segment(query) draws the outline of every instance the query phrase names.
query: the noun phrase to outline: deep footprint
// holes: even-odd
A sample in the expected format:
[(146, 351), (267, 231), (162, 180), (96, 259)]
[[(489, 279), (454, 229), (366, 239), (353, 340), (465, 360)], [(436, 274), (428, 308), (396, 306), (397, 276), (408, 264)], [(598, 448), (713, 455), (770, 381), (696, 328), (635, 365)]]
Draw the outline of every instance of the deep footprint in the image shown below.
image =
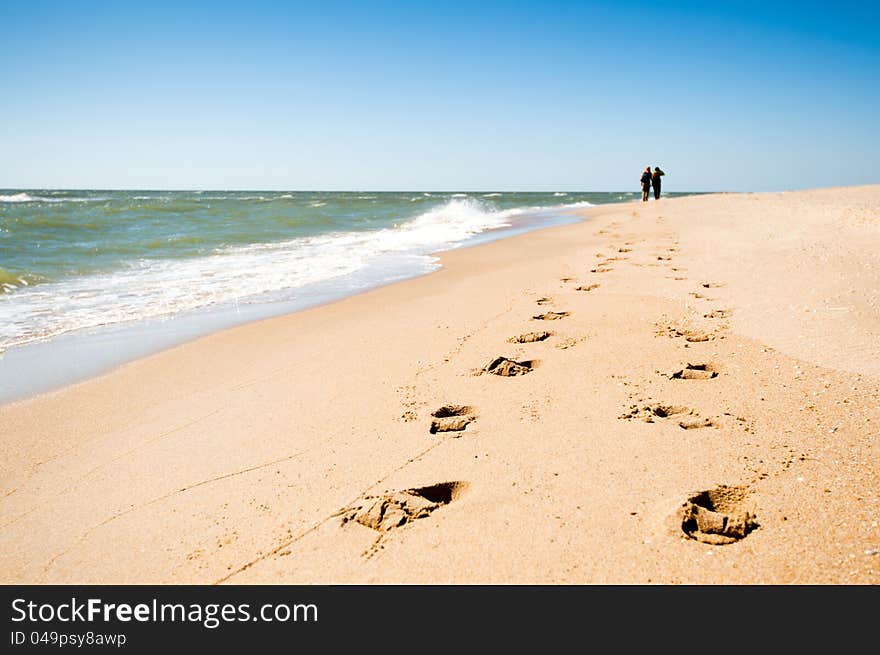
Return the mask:
[(588, 292), (596, 289), (600, 287), (600, 286), (597, 282), (596, 284), (592, 284), (584, 286), (580, 286), (576, 287), (575, 291), (584, 291)]
[(714, 545), (724, 545), (736, 542), (746, 537), (750, 532), (759, 527), (755, 515), (742, 507), (746, 496), (746, 488), (721, 485), (714, 489), (700, 492), (688, 498), (680, 510), (681, 528), (685, 535), (694, 540)]
[(718, 376), (718, 372), (714, 365), (710, 364), (692, 364), (688, 363), (684, 369), (675, 372), (670, 375), (670, 379), (698, 379), (702, 380), (714, 378)]
[(457, 498), (467, 487), (467, 483), (457, 481), (441, 483), (429, 486), (394, 492), (380, 496), (367, 496), (353, 505), (342, 510), (338, 514), (343, 525), (353, 521), (379, 532), (384, 532), (401, 527), (412, 521), (426, 517), (441, 506), (446, 505)]
[(533, 370), (536, 363), (535, 361), (530, 361), (518, 362), (502, 356), (498, 356), (483, 368), (481, 372), (507, 377), (525, 374)]
[(553, 302), (553, 299), (549, 297), (543, 297), (539, 299), (535, 302), (539, 305), (545, 305)]
[(552, 333), (547, 331), (540, 331), (538, 332), (532, 332), (526, 333), (510, 338), (508, 341), (512, 343), (530, 343), (543, 341), (552, 336)]
[(703, 317), (709, 319), (728, 318), (732, 313), (732, 311), (727, 309), (717, 309), (719, 310), (714, 310), (703, 315)]
[(565, 311), (563, 312), (557, 312), (552, 311), (541, 314), (531, 317), (535, 320), (556, 320), (564, 318), (570, 315), (570, 312)]
[(435, 418), (431, 421), (430, 431), (431, 435), (440, 432), (457, 432), (465, 430), (468, 425), (476, 420), (475, 408), (462, 405), (446, 405), (434, 411), (431, 415)]

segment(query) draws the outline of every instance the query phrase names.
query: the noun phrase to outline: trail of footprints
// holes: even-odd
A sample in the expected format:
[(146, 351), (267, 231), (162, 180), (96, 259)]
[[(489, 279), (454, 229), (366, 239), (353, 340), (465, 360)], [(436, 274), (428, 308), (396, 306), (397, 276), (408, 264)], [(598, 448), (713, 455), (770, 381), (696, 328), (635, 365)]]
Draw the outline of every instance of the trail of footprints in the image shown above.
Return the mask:
[[(677, 517), (682, 534), (686, 538), (712, 545), (726, 545), (743, 539), (759, 525), (747, 502), (748, 487), (719, 485), (713, 489), (700, 491), (689, 495), (679, 508)], [(639, 404), (633, 404), (618, 418), (626, 420), (639, 420), (649, 423), (669, 422), (684, 430), (719, 427), (718, 419), (701, 416), (699, 412), (689, 407), (647, 400)], [(685, 341), (684, 347), (724, 338), (723, 330), (726, 325), (712, 329), (693, 327), (684, 328), (669, 324), (657, 324), (657, 335)], [(664, 377), (678, 384), (714, 380), (721, 372), (721, 368), (716, 362), (686, 362), (683, 367), (670, 372)], [(679, 251), (677, 240), (662, 253), (655, 253), (656, 261), (670, 268), (676, 281), (687, 281), (682, 268), (672, 265), (673, 255)], [(718, 282), (702, 282), (699, 290), (689, 293), (694, 299), (712, 302), (716, 300), (705, 295), (703, 290), (721, 288), (726, 284)], [(714, 308), (702, 313), (702, 318), (709, 321), (730, 318), (732, 311), (725, 308)], [(590, 272), (599, 273), (609, 272), (608, 263), (616, 258), (608, 257)], [(630, 248), (618, 248), (618, 252), (631, 252)], [(743, 417), (736, 417), (737, 422), (747, 423)], [(589, 291), (598, 285), (579, 289)]]
[[(416, 520), (424, 518), (458, 498), (467, 488), (468, 482), (452, 481), (364, 497), (337, 512), (341, 525), (356, 523), (380, 533), (379, 539), (389, 531), (401, 528)], [(713, 489), (697, 492), (689, 496), (679, 508), (678, 516), (683, 537), (714, 545), (730, 544), (741, 539), (758, 527), (755, 515), (746, 506), (747, 488), (721, 485)], [(716, 419), (701, 416), (697, 411), (688, 407), (648, 401), (644, 404), (633, 404), (618, 418), (628, 420), (639, 420), (650, 423), (671, 421), (684, 431), (719, 426)], [(462, 435), (477, 419), (477, 410), (472, 406), (448, 404), (431, 412), (430, 434), (447, 434), (454, 438)], [(538, 365), (538, 359), (518, 361), (500, 354), (472, 373), (476, 375), (490, 374), (502, 377), (513, 377), (528, 374)], [(666, 377), (671, 381), (711, 380), (719, 376), (720, 368), (713, 362), (688, 362), (681, 368), (670, 372)], [(658, 335), (684, 339), (687, 344), (705, 342), (724, 337), (718, 330), (705, 331), (658, 324)], [(540, 330), (527, 332), (509, 338), (508, 343), (527, 344), (546, 341), (555, 335), (552, 331)], [(614, 270), (608, 264), (628, 258), (597, 253), (603, 259), (589, 272), (604, 273)], [(571, 312), (550, 310), (530, 317), (537, 321), (557, 321), (569, 317)], [(731, 312), (725, 309), (715, 309), (704, 314), (705, 319), (728, 318)], [(574, 287), (577, 292), (591, 292), (600, 287), (596, 283)], [(614, 247), (618, 254), (631, 253), (633, 241), (627, 241), (626, 246)], [(540, 306), (553, 304), (552, 297), (540, 297), (535, 303)], [(706, 289), (721, 287), (720, 283), (707, 282), (700, 285)], [(694, 298), (712, 301), (699, 292), (691, 292)], [(671, 255), (656, 255), (658, 261), (671, 261)], [(577, 282), (574, 277), (562, 277), (563, 284)], [(677, 248), (667, 248), (670, 253), (677, 252)]]
[[(342, 526), (353, 522), (381, 533), (373, 547), (365, 553), (366, 557), (372, 556), (384, 534), (427, 516), (456, 499), (468, 487), (465, 481), (454, 481), (374, 495), (365, 495), (353, 504), (338, 511), (334, 516), (338, 518)], [(460, 436), (477, 418), (477, 411), (473, 406), (448, 404), (436, 409), (433, 413), (429, 429), (430, 434), (447, 433), (454, 437)], [(490, 374), (502, 377), (512, 377), (527, 374), (537, 366), (538, 360), (517, 361), (502, 355), (495, 357), (483, 367), (474, 371), (475, 375)], [(524, 344), (544, 341), (554, 335), (549, 331), (531, 331), (507, 339), (509, 343)], [(569, 316), (570, 312), (549, 311), (532, 317), (533, 320), (560, 320)], [(553, 298), (543, 297), (535, 301), (539, 306), (553, 303)], [(563, 278), (564, 283), (574, 278)], [(593, 285), (588, 291), (599, 285)]]

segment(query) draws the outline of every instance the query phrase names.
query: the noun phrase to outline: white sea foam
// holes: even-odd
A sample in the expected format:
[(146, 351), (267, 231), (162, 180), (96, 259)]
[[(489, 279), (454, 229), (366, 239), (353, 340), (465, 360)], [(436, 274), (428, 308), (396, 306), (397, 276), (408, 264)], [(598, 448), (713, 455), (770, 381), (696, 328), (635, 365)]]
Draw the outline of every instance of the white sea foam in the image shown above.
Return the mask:
[(4, 195), (0, 195), (0, 202), (12, 203), (25, 202), (30, 202), (35, 199), (26, 193), (16, 193), (18, 194)]
[(553, 194), (556, 197), (563, 197), (569, 195), (565, 192), (557, 192)]
[(324, 202), (311, 202), (309, 206), (315, 208), (324, 206), (328, 203)]
[(27, 202), (44, 203), (86, 202), (106, 201), (109, 198), (103, 197), (56, 197), (32, 196), (24, 192), (8, 195), (0, 195), (0, 202), (7, 203), (23, 203)]
[[(0, 295), (0, 350), (75, 330), (174, 314), (220, 304), (297, 298), (297, 290), (307, 285), (333, 280), (362, 271), (375, 270), (379, 280), (384, 266), (405, 264), (417, 272), (429, 270), (435, 265), (429, 253), (454, 247), (474, 235), (511, 225), (517, 217), (544, 212), (560, 212), (560, 208), (535, 207), (500, 210), (473, 198), (453, 198), (393, 227), (370, 231), (337, 232), (271, 243), (221, 248), (209, 255), (186, 259), (157, 260), (141, 259), (119, 272), (89, 275), (15, 289)], [(572, 210), (590, 203), (565, 206)]]
[(498, 197), (503, 195), (502, 193), (494, 192), (492, 193), (490, 193), (484, 194), (483, 198), (484, 197)]

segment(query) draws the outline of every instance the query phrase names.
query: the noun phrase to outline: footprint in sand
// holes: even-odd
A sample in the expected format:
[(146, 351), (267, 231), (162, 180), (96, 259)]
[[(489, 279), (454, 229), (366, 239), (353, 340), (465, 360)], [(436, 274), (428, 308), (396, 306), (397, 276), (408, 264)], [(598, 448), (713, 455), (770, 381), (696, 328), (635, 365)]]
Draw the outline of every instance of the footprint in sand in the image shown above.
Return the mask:
[(714, 333), (676, 327), (671, 325), (666, 325), (658, 324), (658, 329), (656, 333), (659, 336), (666, 336), (670, 338), (679, 338), (684, 337), (686, 341), (692, 343), (712, 341), (717, 337)]
[(389, 493), (379, 496), (367, 496), (337, 513), (343, 525), (353, 521), (379, 532), (386, 532), (427, 516), (440, 507), (448, 504), (459, 497), (468, 484), (460, 481), (454, 481)]
[(553, 302), (553, 299), (549, 297), (543, 297), (538, 299), (537, 298), (536, 303), (539, 305), (544, 305), (549, 304)]
[(565, 337), (560, 340), (555, 344), (555, 348), (562, 350), (565, 350), (577, 345), (587, 338), (583, 336), (578, 337)]
[(457, 432), (464, 431), (468, 425), (476, 420), (476, 415), (475, 410), (472, 406), (458, 405), (446, 405), (432, 412), (433, 419), (430, 428), (430, 433), (433, 434), (440, 432)]
[(613, 268), (603, 267), (600, 265), (599, 267), (591, 269), (590, 270), (591, 273), (605, 273), (610, 272), (614, 270)]
[(552, 333), (547, 331), (541, 331), (537, 332), (530, 332), (515, 336), (507, 340), (511, 343), (530, 343), (543, 341), (552, 336)]
[(705, 282), (707, 283), (702, 283), (701, 286), (705, 288), (717, 288), (724, 287), (726, 283), (714, 282)]
[(570, 315), (570, 312), (565, 311), (559, 312), (550, 311), (542, 314), (532, 316), (532, 319), (537, 320), (558, 320), (566, 317)]
[(682, 532), (690, 538), (707, 544), (718, 545), (730, 544), (745, 538), (750, 532), (759, 527), (755, 514), (744, 507), (747, 491), (746, 487), (720, 485), (713, 489), (697, 493), (689, 497), (682, 506), (679, 512)]
[(572, 277), (563, 277), (559, 279), (561, 282), (566, 283), (572, 282), (576, 280), (576, 278)]
[(519, 375), (523, 375), (533, 370), (537, 364), (537, 360), (518, 362), (503, 356), (499, 356), (494, 359), (482, 369), (478, 373), (488, 373), (505, 377), (510, 377)]
[(732, 311), (727, 309), (718, 309), (707, 313), (702, 316), (708, 319), (714, 319), (727, 318), (732, 315)]
[(718, 370), (716, 366), (710, 363), (692, 364), (688, 363), (685, 368), (674, 372), (669, 375), (670, 379), (701, 380), (712, 379), (718, 376)]
[(574, 290), (579, 291), (583, 291), (588, 292), (596, 289), (600, 287), (600, 284), (596, 283), (597, 284), (592, 284), (583, 286), (579, 286)]
[(626, 420), (637, 419), (641, 419), (646, 422), (653, 422), (657, 418), (665, 419), (675, 415), (686, 414), (690, 414), (691, 410), (686, 407), (660, 404), (641, 406), (636, 405), (632, 405), (628, 411), (617, 418)]
[(659, 419), (663, 420), (673, 418), (678, 419), (678, 427), (687, 430), (716, 426), (712, 420), (700, 417), (697, 413), (687, 407), (661, 404), (641, 406), (632, 405), (627, 412), (618, 417), (619, 419), (630, 420), (639, 419), (648, 423), (654, 423)]

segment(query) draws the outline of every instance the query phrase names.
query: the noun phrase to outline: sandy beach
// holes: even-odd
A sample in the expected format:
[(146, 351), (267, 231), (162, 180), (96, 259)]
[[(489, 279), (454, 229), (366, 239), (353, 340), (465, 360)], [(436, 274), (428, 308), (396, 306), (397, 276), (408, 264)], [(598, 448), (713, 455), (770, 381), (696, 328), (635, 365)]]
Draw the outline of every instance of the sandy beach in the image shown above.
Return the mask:
[(572, 584), (764, 583), (877, 584), (880, 576), (880, 185), (784, 193), (718, 194), (583, 209), (584, 221), (441, 254), (442, 270), (324, 306), (223, 331), (122, 366), (101, 377), (0, 408), (0, 579), (5, 583), (529, 583)]

